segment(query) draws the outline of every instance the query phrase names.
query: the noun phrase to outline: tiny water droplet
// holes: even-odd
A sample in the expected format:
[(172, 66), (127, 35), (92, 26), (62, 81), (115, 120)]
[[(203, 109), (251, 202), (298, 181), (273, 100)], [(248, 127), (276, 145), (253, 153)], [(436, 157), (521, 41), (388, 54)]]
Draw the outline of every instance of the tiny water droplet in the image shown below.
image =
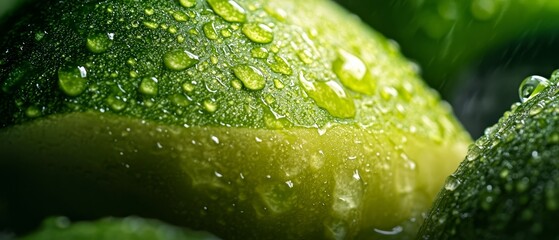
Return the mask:
[(258, 69), (254, 67), (247, 65), (238, 65), (233, 68), (234, 73), (237, 78), (242, 81), (243, 85), (247, 88), (251, 90), (260, 90), (264, 88), (266, 84), (266, 81), (264, 76), (262, 72)]
[(278, 79), (274, 79), (274, 86), (278, 89), (283, 89), (285, 86), (282, 81)]
[(260, 23), (248, 23), (243, 25), (241, 32), (252, 41), (256, 43), (260, 43), (264, 44), (272, 42), (274, 37), (273, 31), (271, 28), (264, 24)]
[(181, 71), (194, 66), (195, 65), (199, 62), (198, 57), (192, 53), (185, 50), (177, 50), (166, 53), (164, 57), (164, 63), (167, 68), (171, 70), (177, 71)]
[(157, 95), (158, 91), (158, 86), (157, 82), (158, 82), (156, 78), (144, 78), (140, 84), (139, 88), (139, 92), (145, 95), (152, 96), (153, 96)]
[(397, 90), (392, 87), (386, 86), (384, 87), (383, 87), (380, 94), (383, 99), (388, 100), (389, 100), (398, 96), (398, 94)]
[(309, 49), (301, 49), (303, 50), (299, 50), (297, 53), (298, 58), (304, 63), (306, 64), (310, 64), (313, 63), (314, 59), (312, 58), (314, 57), (312, 53)]
[(126, 107), (126, 102), (124, 101), (119, 97), (114, 95), (111, 95), (106, 99), (107, 103), (111, 109), (112, 110), (116, 112), (118, 112), (124, 110)]
[(151, 29), (157, 29), (159, 26), (159, 24), (154, 22), (149, 21), (145, 21), (144, 23), (143, 21), (143, 25)]
[(34, 118), (38, 117), (42, 114), (40, 108), (39, 108), (36, 106), (29, 106), (26, 110), (25, 112), (26, 116), (30, 118)]
[(321, 82), (319, 81), (311, 81), (307, 80), (302, 72), (299, 75), (299, 82), (305, 91), (315, 102), (318, 106), (328, 111), (332, 116), (342, 118), (351, 118), (355, 117), (356, 111), (355, 105), (352, 97), (347, 94), (341, 85), (334, 81)]
[(75, 68), (59, 69), (58, 74), (59, 81), (58, 81), (60, 89), (67, 95), (73, 97), (77, 96), (81, 94), (86, 90), (87, 86), (87, 72), (85, 67), (79, 67)]
[(543, 77), (535, 75), (534, 75), (524, 79), (520, 85), (519, 90), (519, 94), (520, 100), (521, 102), (525, 102), (537, 95), (547, 87), (548, 87), (550, 83), (549, 80)]
[(221, 29), (220, 33), (223, 37), (228, 38), (232, 36), (232, 34), (230, 30), (228, 29)]
[(229, 22), (246, 22), (246, 10), (234, 0), (207, 0), (212, 9), (220, 16), (224, 19)]
[(239, 90), (242, 89), (243, 85), (243, 84), (240, 80), (236, 79), (235, 79), (231, 81), (231, 86), (235, 89)]
[(153, 15), (155, 12), (155, 10), (154, 9), (150, 7), (151, 8), (146, 8), (144, 11), (145, 14), (149, 16)]
[(39, 31), (40, 32), (36, 32), (35, 35), (35, 39), (36, 41), (40, 41), (44, 38), (45, 34), (45, 32)]
[(184, 7), (190, 8), (196, 5), (196, 0), (179, 0), (179, 3)]
[(190, 103), (190, 101), (184, 95), (180, 94), (173, 94), (175, 95), (171, 95), (170, 98), (171, 102), (175, 104), (176, 106), (181, 107), (185, 107), (189, 105)]
[(192, 84), (188, 82), (184, 82), (182, 85), (182, 88), (184, 92), (188, 93), (192, 92), (195, 88), (196, 87)]
[(469, 146), (467, 157), (466, 157), (468, 161), (472, 161), (476, 159), (480, 156), (481, 150), (478, 146), (473, 144), (474, 145), (470, 145), (470, 148)]
[(211, 40), (215, 40), (218, 39), (219, 36), (217, 34), (215, 29), (214, 24), (213, 22), (209, 22), (203, 25), (203, 31), (206, 37)]
[(449, 191), (453, 191), (458, 188), (461, 183), (461, 181), (457, 178), (454, 176), (452, 175), (447, 178), (444, 188)]

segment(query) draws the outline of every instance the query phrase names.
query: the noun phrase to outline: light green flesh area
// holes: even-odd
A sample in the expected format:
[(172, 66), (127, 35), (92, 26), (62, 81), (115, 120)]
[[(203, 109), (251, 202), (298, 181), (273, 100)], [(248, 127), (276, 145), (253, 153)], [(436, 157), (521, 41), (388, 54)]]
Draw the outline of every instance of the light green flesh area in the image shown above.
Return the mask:
[[(420, 136), (409, 136), (406, 143), (394, 143), (401, 135), (385, 129), (392, 134), (374, 133), (355, 126), (337, 125), (320, 134), (316, 129), (296, 128), (285, 130), (273, 130), (215, 127), (197, 127), (183, 128), (107, 114), (89, 113), (74, 113), (42, 119), (0, 132), (0, 151), (3, 155), (0, 165), (3, 169), (26, 169), (16, 174), (30, 183), (29, 197), (41, 197), (35, 190), (42, 189), (49, 198), (60, 194), (64, 201), (52, 203), (52, 209), (57, 209), (62, 205), (67, 209), (78, 209), (80, 214), (95, 214), (106, 209), (83, 207), (84, 202), (99, 200), (98, 205), (127, 196), (123, 192), (132, 193), (133, 199), (124, 199), (144, 203), (141, 213), (178, 224), (226, 235), (265, 238), (262, 233), (294, 238), (319, 238), (360, 237), (369, 238), (375, 234), (374, 229), (389, 230), (398, 225), (407, 224), (403, 234), (413, 235), (421, 221), (418, 215), (429, 207), (448, 172), (452, 172), (464, 153), (468, 142), (436, 142)], [(76, 189), (66, 186), (74, 184), (109, 189), (114, 197), (87, 192), (96, 188)], [(415, 223), (408, 221), (412, 217), (418, 219)], [(160, 209), (155, 212), (149, 208)]]

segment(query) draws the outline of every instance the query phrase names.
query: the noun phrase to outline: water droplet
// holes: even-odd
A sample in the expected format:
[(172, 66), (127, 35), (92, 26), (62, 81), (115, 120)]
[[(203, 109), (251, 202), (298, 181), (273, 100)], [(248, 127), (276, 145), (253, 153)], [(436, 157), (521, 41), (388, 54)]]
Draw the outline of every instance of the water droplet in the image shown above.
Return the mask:
[(190, 101), (184, 95), (180, 94), (174, 94), (169, 97), (172, 103), (179, 107), (185, 107), (189, 105), (190, 103)]
[(228, 29), (221, 29), (220, 33), (223, 37), (228, 38), (232, 36), (232, 34), (230, 30)]
[(196, 5), (196, 0), (179, 0), (179, 3), (183, 6), (188, 8), (192, 7)]
[(286, 59), (277, 55), (275, 55), (273, 59), (274, 59), (274, 61), (268, 63), (270, 67), (271, 70), (277, 73), (280, 73), (286, 75), (290, 75), (292, 74), (292, 70), (289, 64)]
[(111, 95), (106, 99), (107, 103), (111, 109), (112, 110), (116, 112), (118, 112), (124, 110), (126, 107), (126, 102), (124, 101), (119, 97), (114, 95)]
[(217, 104), (214, 102), (209, 100), (205, 100), (203, 104), (206, 111), (210, 113), (212, 113), (216, 111), (217, 109)]
[(236, 79), (235, 79), (231, 81), (231, 86), (235, 89), (239, 90), (242, 89), (243, 85), (243, 84), (240, 80)]
[(254, 67), (247, 65), (238, 65), (233, 68), (234, 73), (237, 78), (242, 81), (243, 85), (247, 88), (251, 90), (260, 90), (264, 88), (266, 84), (266, 81), (264, 76), (262, 72), (258, 69)]
[(164, 63), (167, 68), (171, 70), (177, 71), (181, 71), (191, 67), (195, 65), (199, 62), (198, 57), (199, 56), (194, 55), (194, 54), (184, 50), (177, 50), (166, 53), (164, 57)]
[(278, 89), (283, 89), (285, 86), (282, 81), (278, 79), (274, 79), (274, 86)]
[(38, 117), (42, 114), (40, 109), (36, 106), (29, 106), (26, 110), (25, 112), (26, 116), (30, 118), (34, 118)]
[(102, 53), (108, 50), (112, 45), (112, 40), (114, 35), (110, 34), (96, 34), (88, 36), (86, 45), (89, 50), (94, 53)]
[(478, 158), (479, 158), (480, 154), (481, 154), (481, 150), (478, 146), (473, 144), (474, 145), (470, 145), (466, 159), (469, 161), (472, 161)]
[(550, 83), (549, 80), (543, 77), (535, 75), (528, 77), (523, 80), (519, 88), (519, 95), (521, 102), (525, 102), (537, 95), (547, 87), (548, 87)]
[(302, 72), (299, 75), (299, 82), (305, 91), (315, 102), (318, 106), (328, 111), (332, 116), (342, 118), (351, 118), (355, 117), (356, 111), (355, 105), (352, 97), (347, 94), (342, 87), (337, 82), (333, 81), (322, 82), (316, 81), (308, 81)]
[(145, 14), (149, 16), (153, 15), (155, 12), (155, 10), (154, 9), (150, 7), (151, 8), (146, 8), (144, 11)]
[(36, 41), (40, 41), (44, 38), (45, 34), (45, 32), (44, 32), (38, 31), (40, 32), (36, 32), (35, 35), (35, 39)]
[(154, 22), (146, 21), (142, 23), (145, 24), (143, 25), (151, 29), (157, 29), (159, 26), (159, 24)]
[(529, 110), (529, 114), (530, 116), (534, 116), (537, 115), (543, 111), (544, 107), (541, 102), (537, 104), (533, 105), (531, 109)]
[(182, 85), (182, 88), (184, 92), (189, 93), (193, 91), (195, 87), (194, 85), (188, 82), (184, 82)]
[(452, 175), (447, 178), (444, 188), (449, 191), (453, 191), (457, 189), (460, 186), (461, 182), (459, 179)]
[(185, 22), (189, 20), (188, 15), (185, 15), (187, 14), (181, 11), (176, 11), (172, 13), (173, 18), (177, 21), (180, 22)]
[(272, 42), (274, 37), (273, 31), (271, 28), (264, 24), (260, 23), (248, 23), (243, 25), (241, 32), (252, 41), (256, 43), (262, 43), (264, 44)]
[(340, 80), (342, 84), (355, 91), (366, 94), (373, 94), (375, 91), (375, 85), (370, 77), (366, 77), (367, 69), (365, 63), (359, 58), (348, 52), (343, 50), (339, 50), (337, 59), (333, 62), (333, 70), (336, 74)]
[(304, 63), (306, 64), (310, 64), (314, 61), (313, 59), (313, 55), (309, 49), (302, 49), (304, 50), (299, 50), (297, 53), (298, 58)]
[(254, 58), (265, 59), (267, 58), (269, 54), (268, 55), (268, 50), (264, 48), (260, 47), (256, 47), (252, 49), (251, 50), (251, 56)]
[(140, 84), (139, 88), (139, 92), (145, 95), (153, 96), (157, 95), (158, 91), (158, 86), (157, 82), (158, 82), (156, 78), (144, 78)]
[(471, 10), (472, 14), (476, 19), (481, 20), (487, 20), (491, 18), (497, 13), (499, 6), (499, 1), (489, 0), (473, 0), (471, 4)]
[(86, 90), (87, 86), (87, 72), (85, 67), (76, 67), (78, 68), (59, 69), (58, 74), (59, 81), (58, 81), (60, 89), (67, 95), (73, 97), (77, 96), (81, 94)]
[(213, 10), (220, 16), (224, 19), (229, 22), (246, 22), (246, 10), (235, 1), (233, 0), (207, 0)]
[(380, 94), (383, 99), (388, 100), (392, 99), (393, 98), (398, 96), (398, 94), (397, 90), (392, 87), (386, 86), (384, 87), (383, 87)]
[(213, 22), (209, 22), (203, 25), (203, 30), (206, 37), (211, 40), (215, 40), (218, 39), (219, 36), (217, 34), (215, 29), (214, 24)]

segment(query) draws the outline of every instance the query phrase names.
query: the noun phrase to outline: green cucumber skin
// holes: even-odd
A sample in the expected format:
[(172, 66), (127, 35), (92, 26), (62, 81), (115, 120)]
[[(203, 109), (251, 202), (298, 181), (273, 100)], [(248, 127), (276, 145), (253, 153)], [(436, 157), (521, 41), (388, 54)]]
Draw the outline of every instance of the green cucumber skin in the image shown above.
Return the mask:
[(427, 219), (422, 226), (418, 239), (556, 239), (559, 233), (556, 226), (556, 220), (559, 216), (559, 135), (559, 86), (552, 85), (536, 96), (521, 105), (516, 105), (494, 126), (486, 130), (486, 134), (470, 147), (469, 153), (456, 172), (449, 177), (445, 187), (440, 193)]

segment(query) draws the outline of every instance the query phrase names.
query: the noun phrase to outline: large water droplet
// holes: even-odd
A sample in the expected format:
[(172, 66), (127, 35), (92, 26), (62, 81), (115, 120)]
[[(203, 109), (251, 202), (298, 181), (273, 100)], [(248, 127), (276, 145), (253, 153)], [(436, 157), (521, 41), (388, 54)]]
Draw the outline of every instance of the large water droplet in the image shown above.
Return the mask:
[(211, 40), (215, 40), (218, 39), (219, 36), (218, 35), (216, 32), (213, 22), (209, 22), (203, 25), (203, 30), (206, 37)]
[(181, 11), (176, 11), (172, 13), (173, 18), (177, 21), (180, 22), (185, 22), (189, 19), (187, 15), (185, 15), (187, 14)]
[(139, 88), (139, 92), (145, 95), (152, 96), (153, 96), (157, 95), (158, 91), (158, 86), (157, 82), (158, 82), (156, 78), (144, 78), (140, 84)]
[(189, 102), (188, 98), (181, 94), (173, 94), (175, 95), (171, 95), (169, 98), (173, 104), (174, 103), (176, 106), (181, 107), (185, 107), (189, 105), (190, 104), (190, 100)]
[(110, 95), (112, 96), (107, 97), (106, 101), (109, 106), (113, 111), (118, 112), (124, 110), (126, 107), (126, 102), (121, 99), (120, 97), (114, 95)]
[(351, 118), (355, 117), (356, 111), (353, 98), (346, 93), (341, 85), (334, 81), (321, 82), (317, 81), (308, 81), (302, 72), (299, 75), (299, 82), (305, 91), (315, 102), (318, 106), (328, 111), (332, 116), (342, 118)]
[(179, 3), (183, 6), (188, 8), (192, 7), (196, 5), (196, 0), (179, 0)]
[(67, 95), (73, 97), (77, 96), (83, 93), (87, 87), (87, 72), (85, 67), (76, 67), (78, 68), (59, 69), (58, 74), (59, 81), (58, 81), (60, 89)]
[(94, 53), (101, 53), (106, 51), (112, 46), (113, 42), (112, 42), (114, 35), (115, 34), (95, 34), (88, 36), (86, 45), (89, 50)]
[(167, 68), (171, 70), (177, 71), (181, 71), (188, 68), (192, 67), (198, 63), (199, 62), (198, 57), (199, 56), (194, 55), (194, 54), (184, 50), (177, 50), (166, 53), (164, 56), (164, 63)]
[(286, 59), (277, 55), (275, 55), (273, 59), (273, 61), (268, 63), (270, 67), (271, 70), (277, 73), (281, 73), (286, 75), (290, 75), (292, 74), (292, 70), (289, 64)]
[(248, 23), (243, 25), (242, 30), (243, 34), (247, 37), (252, 41), (256, 43), (263, 43), (263, 44), (272, 42), (274, 37), (273, 31), (271, 28), (264, 24), (258, 23)]
[(333, 66), (333, 70), (336, 74), (342, 83), (349, 88), (357, 92), (368, 94), (373, 94), (375, 91), (374, 86), (374, 82), (370, 80), (372, 78), (366, 76), (367, 70), (366, 66), (361, 59), (348, 52), (343, 50), (338, 50), (338, 58), (334, 61)]
[(253, 48), (251, 51), (251, 56), (254, 58), (266, 59), (268, 56), (268, 50), (264, 48), (260, 47), (256, 47), (258, 48)]
[(224, 19), (229, 22), (246, 22), (246, 10), (235, 1), (233, 0), (207, 0), (207, 1), (215, 12)]
[(247, 88), (251, 90), (260, 90), (264, 88), (266, 84), (266, 81), (264, 76), (262, 72), (258, 69), (254, 67), (247, 65), (238, 65), (233, 68), (234, 73), (237, 78), (242, 81), (243, 85)]
[(520, 100), (521, 102), (525, 102), (537, 95), (547, 87), (548, 87), (550, 83), (548, 79), (545, 78), (540, 76), (535, 75), (525, 78), (520, 85), (519, 90), (519, 94)]

